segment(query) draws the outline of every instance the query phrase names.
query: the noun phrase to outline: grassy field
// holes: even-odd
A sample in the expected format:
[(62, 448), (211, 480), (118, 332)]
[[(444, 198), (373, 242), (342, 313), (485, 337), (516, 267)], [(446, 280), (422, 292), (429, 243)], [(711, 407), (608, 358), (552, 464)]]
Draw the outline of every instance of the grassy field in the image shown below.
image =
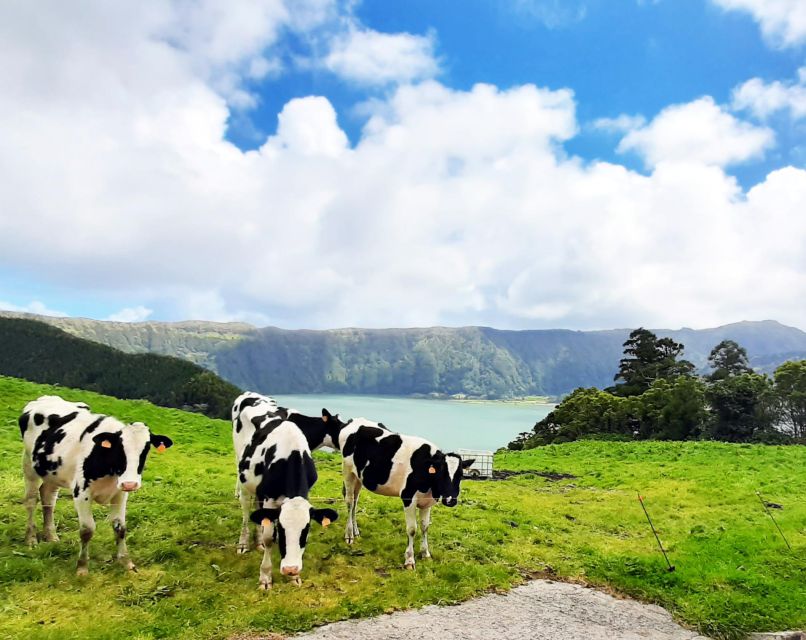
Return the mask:
[[(806, 628), (806, 448), (704, 443), (618, 443), (584, 442), (500, 455), (496, 460), (498, 468), (563, 472), (577, 477), (555, 482), (530, 472), (497, 482), (464, 482), (462, 502), (456, 509), (436, 508), (429, 537), (434, 560), (419, 561), (415, 572), (401, 570), (405, 542), (402, 511), (396, 500), (363, 493), (358, 514), (362, 537), (352, 549), (344, 545), (338, 455), (316, 455), (321, 480), (313, 490), (317, 503), (334, 502), (342, 518), (327, 530), (313, 527), (307, 548), (301, 589), (280, 579), (275, 555), (275, 589), (267, 594), (257, 590), (259, 555), (235, 555), (241, 515), (233, 495), (234, 469), (229, 423), (135, 401), (121, 401), (92, 394), (0, 378), (0, 636), (14, 638), (222, 638), (249, 631), (295, 632), (331, 621), (435, 603), (454, 603), (491, 589), (505, 589), (535, 574), (582, 581), (668, 607), (681, 622), (716, 637), (737, 637), (748, 631)], [(23, 484), (19, 464), (21, 446), (16, 419), (24, 403), (44, 393), (55, 392), (126, 420), (142, 420), (177, 443), (165, 455), (149, 457), (143, 489), (129, 499), (129, 550), (140, 571), (129, 575), (112, 561), (115, 544), (102, 507), (95, 507), (99, 527), (92, 542), (90, 576), (74, 576), (78, 542), (77, 522), (71, 499), (64, 495), (56, 509), (60, 543), (44, 543), (31, 550), (23, 545), (25, 512), (21, 502)], [(636, 498), (640, 489), (677, 571), (668, 573)], [(758, 501), (755, 490), (784, 507), (774, 513), (793, 548), (789, 552)]]

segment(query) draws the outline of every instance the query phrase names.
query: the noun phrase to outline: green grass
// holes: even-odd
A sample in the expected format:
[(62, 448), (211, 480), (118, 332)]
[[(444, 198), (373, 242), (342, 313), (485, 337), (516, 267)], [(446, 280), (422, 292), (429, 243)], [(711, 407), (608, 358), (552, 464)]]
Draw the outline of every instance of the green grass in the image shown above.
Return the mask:
[[(332, 499), (342, 518), (327, 530), (313, 527), (306, 552), (302, 588), (284, 582), (278, 574), (275, 550), (275, 589), (267, 594), (257, 591), (259, 554), (235, 555), (234, 547), (240, 528), (240, 512), (233, 495), (234, 467), (229, 423), (135, 401), (124, 401), (0, 377), (0, 545), (0, 627), (5, 638), (219, 638), (250, 631), (297, 632), (329, 621), (365, 616), (432, 603), (454, 603), (491, 589), (505, 589), (536, 573), (587, 582), (668, 607), (680, 622), (717, 637), (736, 637), (747, 631), (806, 628), (806, 448), (704, 443), (625, 443), (581, 442), (497, 456), (497, 467), (518, 470), (547, 470), (575, 474), (575, 479), (553, 482), (529, 473), (498, 482), (464, 482), (461, 505), (452, 510), (436, 507), (430, 537), (434, 560), (419, 561), (415, 572), (401, 570), (405, 542), (402, 511), (397, 500), (362, 493), (358, 517), (363, 535), (352, 549), (344, 545), (338, 455), (316, 455), (320, 479), (313, 492), (318, 504)], [(23, 545), (25, 515), (21, 500), (23, 486), (19, 464), (21, 445), (16, 420), (23, 404), (43, 393), (58, 393), (125, 420), (141, 420), (173, 438), (177, 446), (148, 460), (143, 489), (131, 497), (128, 510), (129, 550), (140, 571), (129, 575), (112, 561), (115, 544), (102, 507), (96, 507), (97, 531), (91, 545), (91, 575), (80, 579), (74, 574), (78, 543), (77, 522), (71, 499), (63, 495), (56, 510), (60, 543), (44, 543), (31, 550)], [(636, 498), (639, 489), (678, 571), (668, 573)], [(757, 488), (769, 500), (785, 506), (774, 514), (794, 549), (789, 553), (755, 496)]]

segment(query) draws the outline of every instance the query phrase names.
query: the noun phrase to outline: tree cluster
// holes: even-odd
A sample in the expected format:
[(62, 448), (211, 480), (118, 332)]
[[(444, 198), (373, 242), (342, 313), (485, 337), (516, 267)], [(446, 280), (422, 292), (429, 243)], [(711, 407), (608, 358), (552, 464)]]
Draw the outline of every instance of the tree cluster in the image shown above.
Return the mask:
[(567, 442), (583, 438), (631, 440), (636, 439), (684, 440), (691, 439), (710, 439), (734, 442), (806, 443), (806, 360), (783, 363), (772, 378), (752, 372), (746, 351), (734, 341), (725, 340), (714, 347), (709, 356), (710, 374), (703, 376), (696, 375), (692, 364), (680, 358), (685, 346), (668, 338), (659, 338), (648, 330), (641, 328), (632, 332), (624, 345), (624, 356), (620, 362), (614, 385), (608, 389), (578, 388), (568, 396), (530, 431), (522, 433), (508, 445), (510, 449), (519, 450), (547, 444)]
[(89, 390), (124, 399), (144, 399), (162, 406), (180, 408), (191, 408), (213, 417), (228, 418), (232, 400), (241, 392), (238, 388), (199, 366), (177, 358), (152, 354), (127, 354), (112, 348), (72, 336), (61, 330), (40, 322), (26, 319), (0, 318), (0, 375), (23, 378), (31, 381)]

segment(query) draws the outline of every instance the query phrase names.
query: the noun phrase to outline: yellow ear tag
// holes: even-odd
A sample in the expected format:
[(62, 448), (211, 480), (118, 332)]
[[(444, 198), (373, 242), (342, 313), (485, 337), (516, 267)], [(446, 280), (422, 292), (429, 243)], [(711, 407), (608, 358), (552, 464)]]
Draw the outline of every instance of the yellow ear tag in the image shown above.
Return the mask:
[(107, 440), (105, 440), (101, 442), (101, 446), (104, 448), (111, 448), (112, 446), (111, 442)]
[(156, 449), (158, 453), (163, 453), (166, 449), (166, 448), (165, 444), (161, 443)]
[(264, 527), (267, 527), (271, 525), (271, 521), (269, 518), (265, 518), (261, 521), (261, 525)]
[(436, 470), (434, 466), (430, 466), (428, 470), (428, 473), (431, 474), (436, 474)]
[(324, 517), (322, 521), (322, 525), (325, 529), (326, 528), (331, 524), (331, 520), (329, 518), (325, 517)]

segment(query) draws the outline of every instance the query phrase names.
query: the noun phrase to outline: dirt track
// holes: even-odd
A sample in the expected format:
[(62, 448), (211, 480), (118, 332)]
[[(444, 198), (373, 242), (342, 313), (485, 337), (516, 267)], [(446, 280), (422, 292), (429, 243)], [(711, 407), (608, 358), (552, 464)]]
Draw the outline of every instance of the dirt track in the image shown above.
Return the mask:
[(575, 585), (536, 579), (503, 595), (492, 594), (450, 607), (429, 606), (418, 610), (399, 612), (370, 619), (341, 622), (324, 626), (312, 632), (295, 636), (295, 640), (309, 639), (350, 640), (451, 640), (456, 639), (479, 640), (494, 640), (500, 638), (511, 640), (708, 640), (694, 632), (683, 628), (673, 621), (669, 613), (658, 606), (646, 605), (630, 600), (620, 600), (595, 590)]

